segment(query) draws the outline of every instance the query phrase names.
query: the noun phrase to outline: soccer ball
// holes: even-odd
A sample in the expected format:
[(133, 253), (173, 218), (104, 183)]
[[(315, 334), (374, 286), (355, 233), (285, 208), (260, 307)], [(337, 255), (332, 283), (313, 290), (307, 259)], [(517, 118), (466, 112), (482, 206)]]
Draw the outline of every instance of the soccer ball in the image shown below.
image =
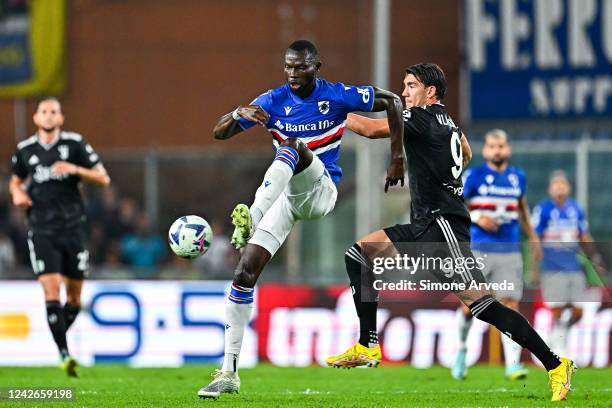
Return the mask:
[(211, 228), (207, 221), (198, 216), (192, 215), (183, 216), (176, 220), (170, 227), (168, 236), (169, 240), (169, 244), (173, 252), (177, 255), (184, 258), (194, 259), (204, 254), (209, 248), (213, 239), (213, 233)]

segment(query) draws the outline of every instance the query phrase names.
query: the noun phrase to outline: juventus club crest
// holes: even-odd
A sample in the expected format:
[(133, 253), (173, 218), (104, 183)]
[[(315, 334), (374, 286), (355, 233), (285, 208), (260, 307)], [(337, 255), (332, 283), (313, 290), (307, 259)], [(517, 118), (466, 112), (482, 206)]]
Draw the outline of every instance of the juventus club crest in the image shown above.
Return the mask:
[(320, 112), (320, 113), (324, 115), (328, 113), (330, 109), (330, 105), (329, 101), (319, 101), (318, 104), (318, 108)]
[(69, 156), (69, 147), (66, 145), (59, 145), (58, 148), (60, 155), (60, 159), (63, 160), (67, 160)]

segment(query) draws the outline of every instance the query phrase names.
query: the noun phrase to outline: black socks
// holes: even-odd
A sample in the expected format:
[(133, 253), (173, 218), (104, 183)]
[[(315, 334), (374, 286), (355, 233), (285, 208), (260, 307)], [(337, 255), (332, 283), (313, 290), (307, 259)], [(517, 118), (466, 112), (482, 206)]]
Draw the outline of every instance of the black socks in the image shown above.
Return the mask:
[(64, 310), (61, 306), (59, 301), (47, 301), (46, 304), (48, 324), (53, 336), (55, 342), (63, 359), (69, 355), (66, 338), (66, 324), (64, 316)]
[(488, 295), (481, 298), (469, 306), (473, 316), (478, 318), (494, 326), (503, 333), (507, 335), (518, 344), (532, 352), (543, 364), (547, 371), (554, 369), (561, 363), (559, 357), (554, 354), (525, 318), (519, 313), (501, 304), (491, 296)]
[(74, 322), (77, 316), (80, 311), (80, 306), (75, 305), (68, 303), (67, 302), (64, 306), (63, 310), (65, 322), (66, 330), (67, 331), (71, 326)]
[(376, 324), (376, 320), (378, 301), (378, 293), (373, 287), (373, 283), (374, 277), (372, 272), (371, 263), (362, 253), (361, 248), (355, 243), (345, 254), (345, 262), (347, 271), (350, 281), (353, 297), (360, 322), (360, 334), (359, 343), (366, 347), (374, 347), (378, 345), (378, 338)]

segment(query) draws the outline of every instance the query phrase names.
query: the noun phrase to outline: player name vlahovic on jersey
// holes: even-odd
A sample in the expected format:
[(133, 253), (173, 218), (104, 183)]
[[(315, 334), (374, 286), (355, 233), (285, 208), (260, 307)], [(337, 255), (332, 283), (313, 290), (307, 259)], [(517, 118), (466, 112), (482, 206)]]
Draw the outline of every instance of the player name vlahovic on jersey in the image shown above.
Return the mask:
[[(508, 166), (503, 172), (495, 171), (487, 163), (467, 172), (464, 187), (464, 198), (469, 201), (468, 207), (473, 222), (471, 228), (471, 239), (474, 244), (482, 243), (486, 244), (493, 243), (517, 243), (517, 245), (484, 245), (483, 250), (498, 252), (519, 251), (520, 227), (518, 219), (519, 202), (525, 194), (526, 188), (526, 176), (522, 170), (513, 166)], [(497, 222), (500, 228), (495, 232), (486, 231), (475, 223), (482, 216), (488, 216), (494, 218)]]
[[(257, 97), (250, 105), (260, 105), (271, 117), (265, 126), (272, 135), (273, 143), (276, 148), (286, 139), (291, 137), (298, 138), (308, 146), (321, 160), (334, 183), (338, 183), (342, 176), (342, 169), (337, 163), (340, 149), (341, 139), (345, 129), (346, 117), (348, 113), (356, 111), (371, 111), (374, 103), (374, 89), (370, 86), (348, 86), (341, 83), (332, 83), (322, 79), (317, 79), (315, 89), (307, 98), (303, 99), (293, 93), (288, 84), (268, 91)], [(242, 118), (238, 121), (244, 130), (252, 127), (255, 123)]]

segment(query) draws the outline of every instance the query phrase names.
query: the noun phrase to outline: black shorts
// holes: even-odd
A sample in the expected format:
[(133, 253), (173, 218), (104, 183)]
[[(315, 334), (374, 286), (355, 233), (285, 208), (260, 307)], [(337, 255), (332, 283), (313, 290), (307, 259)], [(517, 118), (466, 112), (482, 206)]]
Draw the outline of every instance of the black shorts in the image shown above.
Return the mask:
[(473, 254), (470, 247), (470, 226), (471, 222), (468, 218), (452, 215), (440, 215), (431, 222), (423, 232), (417, 234), (411, 224), (399, 224), (383, 229), (400, 254), (407, 254), (413, 257), (426, 257), (432, 260), (441, 259), (450, 261), (437, 263), (433, 261), (429, 265), (434, 265), (423, 269), (425, 273), (434, 275), (440, 282), (449, 283), (462, 283), (468, 288), (471, 282), (482, 283), (486, 282), (482, 274), (482, 264)]
[(71, 233), (66, 233), (55, 235), (38, 234), (31, 232), (28, 235), (28, 243), (33, 271), (36, 277), (46, 273), (60, 273), (68, 278), (80, 280), (84, 279), (88, 275), (89, 254), (85, 247), (85, 238), (84, 233), (78, 231)]

